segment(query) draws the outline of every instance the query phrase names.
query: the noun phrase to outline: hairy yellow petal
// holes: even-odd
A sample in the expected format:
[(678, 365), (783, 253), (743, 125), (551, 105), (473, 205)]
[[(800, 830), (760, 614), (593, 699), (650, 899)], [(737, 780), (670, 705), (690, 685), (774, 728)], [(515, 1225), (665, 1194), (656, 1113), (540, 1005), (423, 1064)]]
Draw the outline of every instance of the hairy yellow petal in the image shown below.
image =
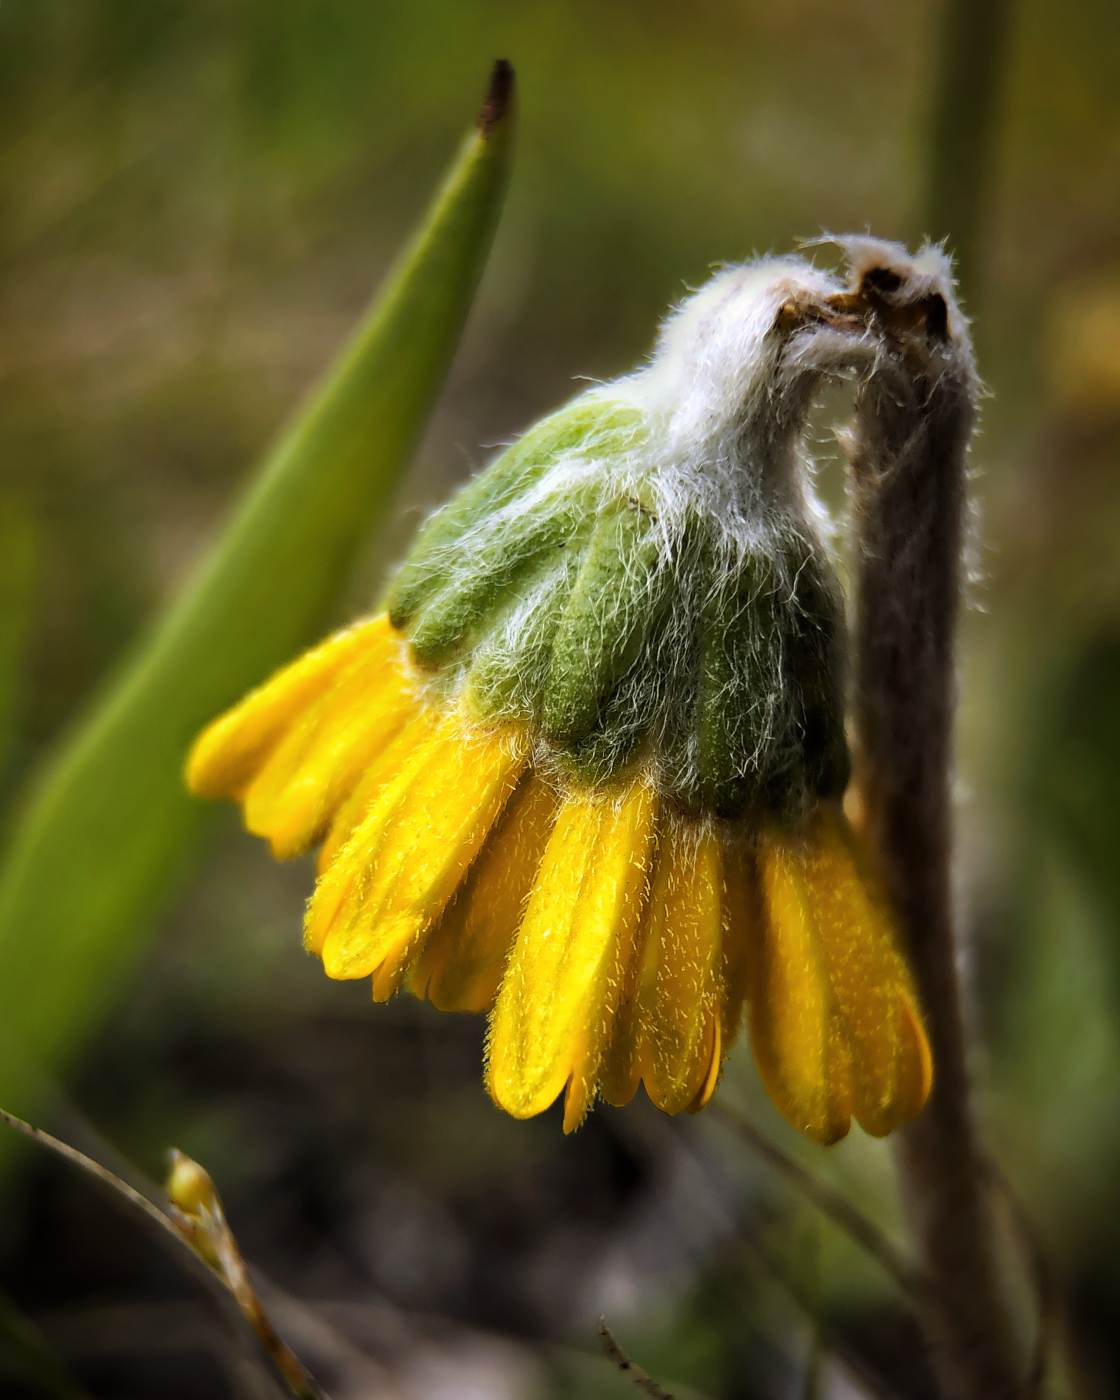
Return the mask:
[(456, 891), (516, 784), (527, 761), (528, 743), (524, 731), (508, 729), (497, 733), (470, 733), (453, 714), (385, 787), (317, 887), (308, 910), (306, 935), (309, 946), (320, 948), (325, 971), (333, 978), (365, 977), (428, 929)]
[(662, 823), (644, 924), (632, 1016), (619, 1016), (609, 1064), (615, 1079), (621, 1063), (629, 1062), (618, 1089), (640, 1076), (653, 1103), (667, 1113), (677, 1113), (693, 1105), (711, 1074), (721, 996), (723, 875), (719, 835), (670, 817)]
[[(630, 1103), (642, 1080), (639, 1053), (641, 1041), (639, 992), (643, 970), (649, 902), (654, 896), (651, 890), (634, 937), (633, 953), (620, 970), (619, 986), (611, 1036), (606, 1046), (599, 1072), (599, 1093), (606, 1102), (617, 1108)], [(654, 856), (651, 852), (651, 867)]]
[[(327, 937), (341, 920), (344, 924), (352, 917), (354, 904), (360, 904), (369, 885), (378, 854), (378, 844), (392, 827), (393, 819), (411, 787), (425, 767), (436, 766), (448, 742), (445, 726), (428, 727), (418, 742), (406, 748), (403, 742), (408, 732), (390, 746), (382, 760), (386, 765), (398, 746), (403, 750), (400, 762), (387, 771), (362, 820), (356, 824), (319, 877), (306, 911), (304, 922), (304, 945), (307, 951), (322, 956)], [(365, 833), (363, 841), (355, 839), (360, 831)]]
[(723, 896), (722, 903), (722, 932), (721, 1027), (722, 1049), (725, 1056), (733, 1043), (743, 1022), (744, 1005), (750, 984), (752, 967), (757, 958), (761, 935), (761, 914), (758, 881), (752, 850), (746, 840), (735, 832), (724, 837), (722, 847)]
[(934, 1079), (934, 1066), (932, 1052), (924, 1024), (920, 1005), (915, 995), (902, 997), (899, 1011), (902, 1027), (900, 1042), (903, 1047), (902, 1056), (903, 1068), (898, 1081), (899, 1121), (910, 1121), (923, 1109), (932, 1090)]
[(813, 815), (802, 850), (803, 879), (813, 908), (821, 951), (829, 978), (837, 1018), (851, 1053), (853, 1112), (866, 1131), (882, 1136), (921, 1110), (931, 1085), (931, 1061), (908, 968), (896, 947), (890, 917), (861, 865), (852, 832), (838, 806), (829, 805)]
[(821, 951), (815, 911), (803, 879), (800, 852), (796, 844), (771, 828), (761, 838), (758, 851), (758, 869), (765, 913), (750, 985), (752, 1043), (759, 1070), (777, 1107), (795, 1127), (824, 1144), (843, 1138), (850, 1125), (851, 1103), (846, 1046), (833, 1024), (832, 994)]
[(487, 1086), (496, 1104), (517, 1117), (529, 1117), (546, 1109), (566, 1086), (565, 1131), (577, 1125), (595, 1095), (603, 1052), (609, 1042), (625, 970), (631, 959), (646, 892), (656, 813), (656, 797), (645, 780), (632, 782), (616, 800), (598, 793), (569, 796), (559, 811), (505, 974), (492, 1016), (488, 1047)]
[(372, 762), (416, 710), (417, 697), (397, 657), (359, 657), (346, 668), (333, 685), (286, 734), (249, 787), (245, 797), (245, 823), (249, 832), (270, 839), (274, 856), (284, 859), (298, 854), (321, 837), (341, 803), (349, 796)]
[(708, 1066), (699, 1088), (693, 1100), (688, 1106), (690, 1112), (698, 1112), (707, 1106), (715, 1092), (727, 1050), (723, 1035), (721, 1017), (713, 1018), (708, 1057)]
[(345, 847), (354, 831), (369, 813), (375, 800), (387, 785), (403, 770), (417, 750), (427, 744), (437, 732), (441, 719), (440, 712), (422, 700), (382, 749), (374, 757), (347, 797), (338, 806), (319, 853), (317, 864), (318, 873), (322, 875), (331, 865), (341, 850)]
[(371, 981), (373, 1002), (378, 1003), (388, 1002), (400, 990), (415, 955), (414, 940), (407, 936), (399, 941), (372, 975)]
[(484, 1011), (491, 1006), (499, 988), (506, 962), (556, 817), (558, 799), (555, 790), (541, 778), (529, 774), (510, 801), (464, 883), (423, 946), (409, 975), (413, 991), (440, 1009), (451, 1011)]
[(213, 722), (197, 738), (188, 757), (186, 772), (187, 784), (194, 794), (210, 797), (239, 796), (292, 723), (322, 693), (353, 658), (362, 654), (388, 653), (395, 637), (385, 614), (340, 631), (282, 669)]
[(661, 846), (661, 868), (669, 867), (663, 904), (651, 902), (650, 940), (660, 946), (659, 966), (649, 1005), (648, 1028), (643, 1047), (643, 1079), (652, 1102), (669, 1114), (693, 1105), (708, 1079), (714, 1085), (720, 1064), (712, 1062), (719, 1049), (717, 1042), (723, 978), (723, 944), (722, 929), (723, 877), (720, 840), (710, 828), (695, 832), (679, 822), (671, 822)]

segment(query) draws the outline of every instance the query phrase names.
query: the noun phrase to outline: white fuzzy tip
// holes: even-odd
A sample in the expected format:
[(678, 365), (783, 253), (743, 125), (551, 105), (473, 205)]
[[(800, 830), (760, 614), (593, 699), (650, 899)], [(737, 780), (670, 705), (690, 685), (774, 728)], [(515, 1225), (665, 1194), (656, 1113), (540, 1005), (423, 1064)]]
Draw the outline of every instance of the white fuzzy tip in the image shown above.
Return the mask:
[(860, 326), (839, 325), (828, 304), (843, 289), (835, 277), (797, 256), (770, 257), (724, 269), (679, 304), (664, 320), (649, 366), (611, 388), (647, 410), (665, 415), (670, 437), (709, 447), (755, 422), (769, 437), (772, 426), (789, 422), (782, 403), (788, 403), (794, 417), (803, 412), (816, 382), (822, 377), (847, 375), (860, 369), (874, 354), (873, 340)]

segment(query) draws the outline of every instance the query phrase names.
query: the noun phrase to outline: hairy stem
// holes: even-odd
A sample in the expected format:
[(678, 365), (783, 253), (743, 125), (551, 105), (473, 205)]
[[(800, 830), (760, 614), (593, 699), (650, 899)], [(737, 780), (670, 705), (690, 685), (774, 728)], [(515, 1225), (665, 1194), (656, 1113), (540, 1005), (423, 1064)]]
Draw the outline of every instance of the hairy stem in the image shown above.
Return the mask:
[(857, 616), (856, 710), (859, 772), (868, 835), (877, 854), (922, 995), (936, 1069), (935, 1089), (923, 1115), (901, 1135), (897, 1162), (917, 1247), (931, 1286), (923, 1316), (942, 1390), (953, 1400), (995, 1400), (1018, 1393), (1020, 1369), (1001, 1281), (983, 1157), (971, 1108), (951, 890), (952, 822), (950, 790), (955, 679), (955, 637), (960, 601), (966, 453), (972, 425), (976, 380), (966, 326), (957, 309), (947, 267), (938, 253), (926, 249), (913, 260), (898, 247), (862, 242), (851, 248), (856, 295), (883, 336), (888, 353), (861, 393), (851, 454), (859, 566)]

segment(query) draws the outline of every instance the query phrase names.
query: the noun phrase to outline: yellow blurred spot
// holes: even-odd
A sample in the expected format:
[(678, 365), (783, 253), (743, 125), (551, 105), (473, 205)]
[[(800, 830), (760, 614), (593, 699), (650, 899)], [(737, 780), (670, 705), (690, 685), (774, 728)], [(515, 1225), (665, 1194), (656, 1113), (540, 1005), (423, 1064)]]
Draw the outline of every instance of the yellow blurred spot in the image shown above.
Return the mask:
[(1065, 292), (1056, 303), (1052, 317), (1051, 334), (1041, 339), (1050, 351), (1049, 368), (1057, 401), (1066, 411), (1081, 415), (1104, 416), (1114, 414), (1120, 404), (1120, 358), (1115, 350), (1120, 340), (1120, 280), (1107, 281), (1098, 278)]

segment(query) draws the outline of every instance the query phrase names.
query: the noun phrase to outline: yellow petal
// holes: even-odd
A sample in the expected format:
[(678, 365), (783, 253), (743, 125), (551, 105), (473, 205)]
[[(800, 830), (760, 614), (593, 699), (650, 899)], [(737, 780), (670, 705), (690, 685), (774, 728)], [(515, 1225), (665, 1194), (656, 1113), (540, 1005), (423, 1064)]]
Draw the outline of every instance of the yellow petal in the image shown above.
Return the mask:
[(592, 793), (570, 795), (559, 811), (505, 974), (491, 1019), (486, 1086), (497, 1104), (516, 1117), (529, 1117), (546, 1109), (566, 1086), (565, 1131), (577, 1125), (593, 1099), (604, 1049), (609, 1042), (625, 969), (631, 959), (646, 891), (657, 803), (648, 783), (638, 779), (616, 798)]
[(428, 742), (415, 750), (402, 770), (388, 783), (317, 886), (308, 911), (305, 932), (307, 946), (321, 951), (325, 971), (333, 978), (366, 977), (430, 927), (455, 892), (514, 788), (527, 761), (528, 739), (521, 729), (477, 734), (465, 729), (459, 715), (450, 715)]
[(722, 1019), (718, 1016), (713, 1018), (708, 1055), (708, 1067), (693, 1101), (687, 1106), (690, 1113), (698, 1112), (707, 1106), (715, 1092), (727, 1049), (723, 1039)]
[[(377, 856), (377, 844), (371, 844), (372, 829), (361, 842), (353, 839), (377, 817), (376, 837), (383, 839), (397, 810), (405, 801), (408, 791), (425, 767), (437, 766), (444, 751), (453, 741), (447, 732), (445, 721), (428, 728), (421, 738), (402, 754), (402, 760), (387, 773), (362, 820), (356, 824), (331, 861), (320, 873), (304, 918), (304, 945), (306, 950), (321, 956), (328, 936), (341, 919), (344, 924), (353, 912), (352, 905), (361, 899), (371, 880), (371, 868)], [(390, 746), (381, 762), (387, 763), (396, 748), (402, 745), (408, 731)]]
[(556, 791), (540, 777), (529, 775), (509, 802), (458, 894), (426, 941), (409, 975), (413, 991), (440, 1009), (450, 1011), (483, 1011), (490, 1007), (498, 991), (505, 965), (555, 819), (558, 802)]
[(758, 870), (765, 914), (749, 987), (753, 1052), (761, 1074), (774, 1103), (795, 1127), (824, 1144), (843, 1138), (850, 1125), (851, 1106), (846, 1045), (833, 1026), (832, 994), (822, 956), (814, 909), (806, 890), (797, 843), (771, 828), (759, 839)]
[[(622, 1107), (629, 1103), (639, 1087), (642, 1077), (639, 1053), (641, 1043), (639, 990), (643, 974), (643, 952), (646, 942), (649, 901), (653, 896), (652, 892), (647, 898), (643, 916), (635, 933), (633, 953), (620, 969), (618, 989), (611, 1036), (605, 1048), (599, 1072), (599, 1092), (604, 1101), (615, 1107)], [(651, 865), (655, 857), (651, 851)]]
[(838, 1022), (850, 1050), (853, 1112), (867, 1132), (882, 1136), (921, 1110), (931, 1088), (931, 1060), (909, 971), (895, 944), (890, 918), (861, 864), (852, 832), (838, 806), (827, 805), (814, 815), (807, 830), (802, 859), (804, 882), (812, 904)]
[(379, 794), (403, 769), (418, 749), (428, 743), (436, 733), (442, 718), (440, 711), (422, 699), (394, 735), (373, 759), (348, 796), (339, 804), (319, 853), (317, 864), (318, 873), (322, 875), (346, 845), (357, 826), (365, 819)]
[(719, 836), (712, 830), (670, 817), (662, 822), (644, 926), (633, 1015), (616, 1027), (615, 1050), (620, 1040), (629, 1040), (629, 1071), (623, 1082), (639, 1074), (653, 1103), (667, 1113), (679, 1113), (693, 1104), (710, 1078), (721, 998), (723, 877)]
[(350, 795), (373, 761), (416, 710), (418, 700), (398, 658), (377, 655), (357, 658), (340, 674), (331, 688), (290, 728), (248, 788), (244, 802), (246, 828), (254, 834), (268, 838), (278, 859), (299, 854), (321, 837), (341, 803)]
[(371, 979), (372, 998), (375, 1003), (385, 1003), (392, 999), (400, 989), (414, 957), (414, 940), (410, 942), (407, 938), (398, 943), (374, 972)]
[(239, 796), (293, 721), (328, 686), (346, 664), (359, 654), (389, 653), (396, 637), (385, 614), (337, 633), (284, 668), (209, 725), (196, 740), (189, 755), (186, 772), (188, 787), (196, 794), (210, 797)]
[(737, 832), (724, 835), (722, 852), (723, 894), (722, 908), (723, 972), (721, 983), (721, 1026), (722, 1048), (725, 1056), (733, 1043), (743, 1022), (744, 1005), (750, 983), (752, 966), (757, 957), (761, 936), (761, 914), (757, 873), (750, 844)]

